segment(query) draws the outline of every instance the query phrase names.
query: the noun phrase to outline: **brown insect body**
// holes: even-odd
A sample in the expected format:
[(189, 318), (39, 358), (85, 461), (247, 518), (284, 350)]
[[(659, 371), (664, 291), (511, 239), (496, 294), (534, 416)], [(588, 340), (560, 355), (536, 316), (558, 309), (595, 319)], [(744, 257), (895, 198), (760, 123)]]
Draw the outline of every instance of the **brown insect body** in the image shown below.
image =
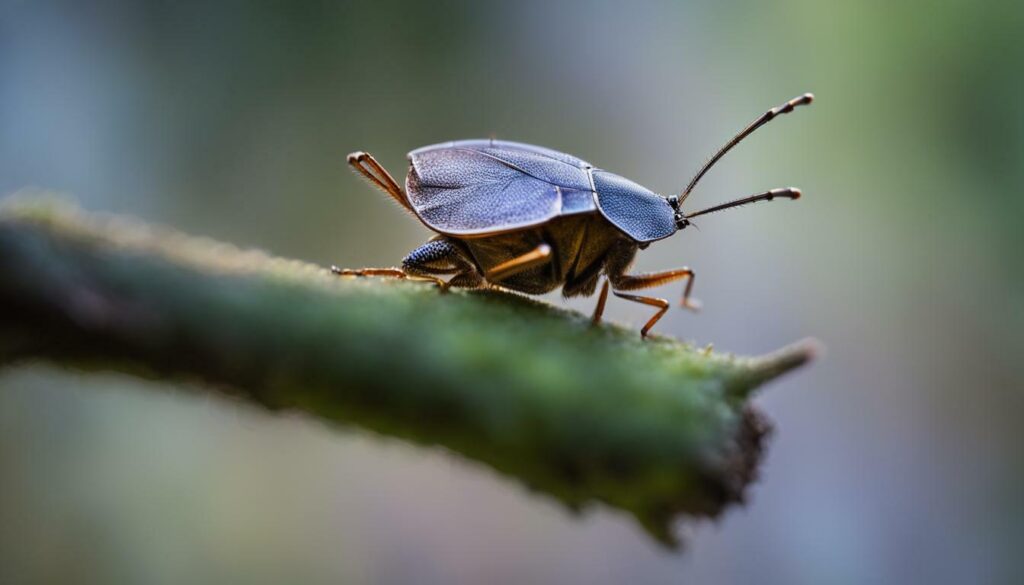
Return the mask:
[(565, 297), (593, 294), (611, 249), (617, 246), (636, 250), (637, 246), (596, 213), (558, 217), (541, 226), (498, 235), (461, 239), (451, 236), (441, 236), (457, 241), (474, 263), (480, 274), (485, 275), (501, 265), (527, 254), (545, 244), (550, 246), (551, 254), (547, 262), (508, 276), (499, 283), (502, 287), (529, 294), (542, 294), (550, 292), (561, 286)]

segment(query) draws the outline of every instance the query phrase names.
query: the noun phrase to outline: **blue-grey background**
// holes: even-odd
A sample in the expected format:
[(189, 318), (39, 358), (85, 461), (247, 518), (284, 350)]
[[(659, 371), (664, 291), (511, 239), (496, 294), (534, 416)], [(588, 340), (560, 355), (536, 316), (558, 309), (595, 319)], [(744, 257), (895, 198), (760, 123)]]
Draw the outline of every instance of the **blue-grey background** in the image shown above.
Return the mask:
[[(0, 194), (31, 187), (66, 193), (91, 210), (127, 213), (194, 233), (325, 264), (390, 266), (429, 235), (425, 229), (348, 172), (343, 155), (364, 148), (401, 176), (406, 150), (437, 141), (493, 135), (563, 149), (664, 193), (676, 192), (714, 149), (760, 112), (806, 90), (816, 92), (817, 102), (760, 130), (709, 174), (689, 203), (694, 209), (765, 188), (798, 185), (806, 198), (717, 214), (641, 255), (641, 270), (691, 265), (705, 310), (697, 316), (673, 309), (659, 326), (662, 331), (738, 353), (759, 353), (812, 334), (829, 348), (823, 361), (766, 389), (758, 401), (778, 427), (748, 506), (731, 509), (720, 521), (680, 527), (690, 537), (684, 554), (668, 554), (620, 513), (594, 508), (580, 518), (479, 466), (440, 452), (116, 375), (83, 375), (36, 365), (0, 373), (0, 583), (358, 583), (644, 582), (703, 583), (1014, 583), (1024, 579), (1021, 450), (1024, 379), (1023, 168), (1024, 7), (1018, 2), (817, 2), (810, 0), (715, 2), (67, 2), (0, 0)], [(649, 309), (612, 300), (608, 315), (640, 326)]]

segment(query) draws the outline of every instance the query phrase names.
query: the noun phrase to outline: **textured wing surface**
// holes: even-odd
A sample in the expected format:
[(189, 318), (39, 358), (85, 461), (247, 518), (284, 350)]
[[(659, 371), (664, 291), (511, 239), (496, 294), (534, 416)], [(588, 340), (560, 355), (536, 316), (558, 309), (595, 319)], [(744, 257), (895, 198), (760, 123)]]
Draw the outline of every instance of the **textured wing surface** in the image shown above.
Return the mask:
[(453, 142), (421, 148), (408, 154), (411, 165), (407, 179), (407, 190), (410, 202), (421, 218), (432, 228), (443, 233), (458, 235), (480, 234), (538, 225), (556, 216), (596, 210), (588, 171), (590, 165), (577, 158), (544, 148), (504, 141), (475, 140)]
[(608, 220), (634, 240), (642, 243), (658, 240), (672, 235), (676, 230), (673, 210), (664, 198), (657, 195), (644, 187), (615, 174), (603, 171), (594, 171), (593, 176), (601, 212)]
[(467, 140), (455, 141), (422, 148), (414, 152), (424, 151), (436, 148), (468, 148), (478, 150), (490, 150), (517, 151), (551, 159), (579, 168), (588, 168), (592, 166), (587, 162), (571, 155), (543, 147), (518, 142), (486, 139)]

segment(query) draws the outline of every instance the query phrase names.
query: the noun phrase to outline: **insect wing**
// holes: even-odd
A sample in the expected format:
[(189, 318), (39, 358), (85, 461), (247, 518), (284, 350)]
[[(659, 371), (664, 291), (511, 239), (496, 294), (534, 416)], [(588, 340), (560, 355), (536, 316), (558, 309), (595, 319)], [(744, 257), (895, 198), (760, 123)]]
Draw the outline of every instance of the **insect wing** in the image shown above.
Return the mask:
[(593, 167), (588, 162), (571, 155), (544, 147), (519, 142), (485, 139), (455, 141), (432, 147), (425, 147), (420, 151), (438, 147), (454, 148), (467, 148), (485, 151), (517, 151), (551, 159), (582, 169)]
[(523, 228), (539, 224), (561, 214), (595, 210), (586, 163), (562, 153), (515, 143), (492, 141), (463, 141), (419, 149), (409, 154), (411, 166), (407, 181), (408, 198), (418, 214), (432, 228), (443, 233), (458, 235), (484, 234)]

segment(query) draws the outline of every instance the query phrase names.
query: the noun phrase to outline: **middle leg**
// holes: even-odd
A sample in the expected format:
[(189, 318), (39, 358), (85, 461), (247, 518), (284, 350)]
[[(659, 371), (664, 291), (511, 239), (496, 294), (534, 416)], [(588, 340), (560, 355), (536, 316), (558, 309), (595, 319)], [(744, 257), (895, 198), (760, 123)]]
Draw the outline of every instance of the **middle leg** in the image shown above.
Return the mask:
[(552, 250), (550, 246), (545, 243), (541, 243), (534, 249), (526, 253), (503, 262), (495, 266), (486, 272), (485, 276), (488, 281), (493, 283), (497, 283), (502, 280), (548, 262), (550, 261)]

